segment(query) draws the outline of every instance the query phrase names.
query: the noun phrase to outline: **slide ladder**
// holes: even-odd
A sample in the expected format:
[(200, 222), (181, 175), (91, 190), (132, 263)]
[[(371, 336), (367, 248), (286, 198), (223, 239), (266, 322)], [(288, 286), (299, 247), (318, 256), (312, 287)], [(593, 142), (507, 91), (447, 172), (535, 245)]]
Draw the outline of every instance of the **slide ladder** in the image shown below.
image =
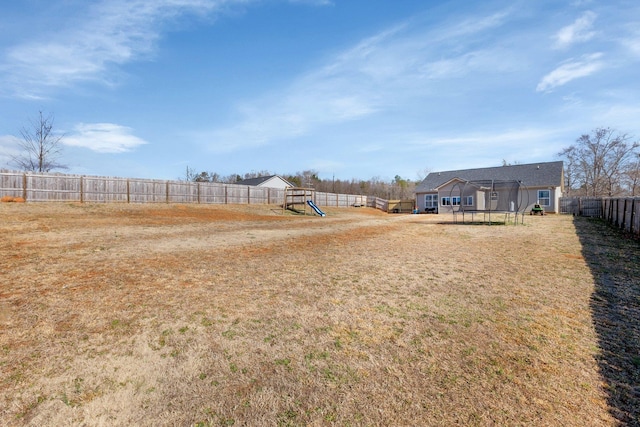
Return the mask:
[(316, 213), (322, 217), (324, 217), (327, 215), (322, 211), (321, 211), (315, 203), (311, 200), (307, 200), (307, 203)]

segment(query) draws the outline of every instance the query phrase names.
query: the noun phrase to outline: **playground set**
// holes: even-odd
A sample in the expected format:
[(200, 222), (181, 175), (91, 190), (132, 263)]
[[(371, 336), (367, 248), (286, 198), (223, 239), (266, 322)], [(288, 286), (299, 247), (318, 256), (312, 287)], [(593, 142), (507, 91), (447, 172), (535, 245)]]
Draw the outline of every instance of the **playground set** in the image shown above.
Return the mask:
[(316, 193), (314, 189), (306, 188), (291, 187), (285, 189), (285, 192), (283, 206), (283, 213), (287, 210), (306, 215), (307, 213), (307, 206), (311, 207), (309, 211), (312, 215), (314, 213), (324, 218), (326, 215), (314, 202)]

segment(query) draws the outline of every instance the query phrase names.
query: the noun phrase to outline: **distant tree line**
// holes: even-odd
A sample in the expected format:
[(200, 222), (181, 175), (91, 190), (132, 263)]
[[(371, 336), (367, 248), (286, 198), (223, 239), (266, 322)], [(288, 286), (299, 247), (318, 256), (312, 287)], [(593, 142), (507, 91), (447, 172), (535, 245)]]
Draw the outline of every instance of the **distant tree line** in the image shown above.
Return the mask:
[(241, 174), (232, 174), (223, 176), (213, 171), (203, 171), (199, 172), (187, 166), (185, 176), (186, 181), (205, 182), (236, 183), (242, 180), (266, 176), (279, 175), (297, 187), (312, 188), (321, 192), (345, 194), (354, 194), (372, 196), (390, 200), (412, 198), (417, 181), (412, 181), (396, 175), (393, 180), (386, 181), (378, 177), (374, 177), (368, 180), (350, 179), (352, 180), (330, 179), (321, 179), (317, 170), (307, 170), (290, 174), (280, 174), (265, 170)]

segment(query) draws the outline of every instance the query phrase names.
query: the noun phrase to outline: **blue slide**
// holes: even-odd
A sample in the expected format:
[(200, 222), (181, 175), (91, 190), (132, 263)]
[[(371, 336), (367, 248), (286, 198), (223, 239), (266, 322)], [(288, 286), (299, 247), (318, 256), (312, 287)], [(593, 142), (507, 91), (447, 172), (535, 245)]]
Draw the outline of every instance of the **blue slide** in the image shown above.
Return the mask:
[(311, 208), (313, 208), (316, 213), (322, 217), (324, 217), (327, 215), (322, 211), (317, 207), (317, 206), (312, 200), (308, 200), (307, 203)]

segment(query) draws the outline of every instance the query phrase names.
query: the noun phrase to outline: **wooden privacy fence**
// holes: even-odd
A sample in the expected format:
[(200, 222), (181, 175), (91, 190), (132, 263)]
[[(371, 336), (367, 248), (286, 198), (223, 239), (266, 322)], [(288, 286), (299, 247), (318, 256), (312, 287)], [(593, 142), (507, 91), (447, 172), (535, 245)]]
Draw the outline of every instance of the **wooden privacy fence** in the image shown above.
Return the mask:
[(602, 217), (603, 209), (603, 197), (562, 197), (560, 200), (560, 213), (571, 214), (579, 216), (592, 217)]
[(626, 231), (633, 234), (640, 235), (640, 198), (610, 198), (588, 197), (582, 197), (578, 198), (560, 198), (560, 213), (565, 213), (582, 216), (595, 217), (604, 219), (613, 225)]
[(315, 192), (315, 198), (314, 202), (318, 205), (331, 207), (335, 207), (366, 206), (367, 196), (346, 194), (342, 194), (319, 192)]
[(608, 199), (604, 199), (603, 204), (604, 218), (613, 225), (633, 234), (640, 235), (640, 198), (612, 198)]
[[(28, 173), (8, 171), (0, 171), (0, 196), (20, 197), (29, 202), (65, 201), (106, 203), (111, 202), (134, 203), (190, 203), (213, 204), (283, 204), (285, 190), (281, 189), (231, 184), (202, 182), (158, 180), (41, 173)], [(332, 207), (345, 207), (367, 203), (367, 196), (316, 192), (315, 204)]]
[(367, 202), (366, 206), (381, 210), (385, 212), (388, 212), (389, 205), (389, 201), (387, 200), (376, 197), (369, 197), (368, 199), (367, 197)]

